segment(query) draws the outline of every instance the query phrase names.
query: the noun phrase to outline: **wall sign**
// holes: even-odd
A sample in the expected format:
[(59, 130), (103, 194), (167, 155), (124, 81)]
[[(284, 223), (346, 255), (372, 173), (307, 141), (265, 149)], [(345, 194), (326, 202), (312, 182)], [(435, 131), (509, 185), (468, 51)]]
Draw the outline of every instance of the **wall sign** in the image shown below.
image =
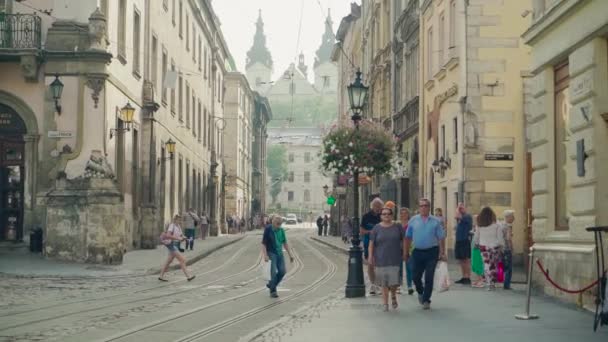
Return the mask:
[(488, 161), (513, 161), (514, 157), (512, 153), (503, 153), (505, 154), (497, 153), (486, 153), (485, 156), (485, 160)]
[(66, 131), (48, 131), (48, 138), (73, 138), (74, 136), (74, 132)]

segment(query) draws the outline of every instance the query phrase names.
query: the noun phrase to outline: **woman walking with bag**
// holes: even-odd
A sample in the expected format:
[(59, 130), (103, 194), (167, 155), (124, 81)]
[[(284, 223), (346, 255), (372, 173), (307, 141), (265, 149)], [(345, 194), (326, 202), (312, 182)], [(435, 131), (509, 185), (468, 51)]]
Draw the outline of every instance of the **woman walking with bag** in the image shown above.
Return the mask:
[(173, 223), (170, 223), (162, 239), (164, 244), (169, 251), (168, 258), (161, 268), (161, 272), (158, 279), (161, 281), (167, 282), (168, 280), (164, 278), (164, 276), (168, 268), (174, 259), (178, 260), (180, 264), (180, 267), (189, 281), (193, 280), (196, 276), (190, 274), (186, 267), (186, 260), (178, 249), (179, 242), (186, 240), (185, 239), (180, 226), (181, 221), (181, 217), (176, 214), (173, 219)]
[(502, 259), (502, 253), (505, 243), (502, 227), (496, 223), (496, 216), (490, 207), (484, 207), (480, 213), (477, 219), (478, 228), (475, 232), (474, 239), (475, 246), (479, 246), (484, 262), (484, 274), (487, 286), (490, 291), (495, 289), (495, 284), (497, 280), (498, 266)]
[(403, 258), (402, 248), (403, 244), (403, 235), (401, 225), (393, 222), (393, 210), (389, 208), (383, 208), (381, 212), (381, 222), (372, 229), (370, 236), (369, 254), (370, 263), (375, 269), (375, 277), (376, 285), (382, 288), (382, 298), (385, 312), (389, 310), (388, 301), (388, 296), (390, 291), (392, 302), (392, 308), (397, 310), (398, 304), (396, 294), (398, 287), (402, 284), (402, 280), (400, 276), (400, 264), (402, 264)]

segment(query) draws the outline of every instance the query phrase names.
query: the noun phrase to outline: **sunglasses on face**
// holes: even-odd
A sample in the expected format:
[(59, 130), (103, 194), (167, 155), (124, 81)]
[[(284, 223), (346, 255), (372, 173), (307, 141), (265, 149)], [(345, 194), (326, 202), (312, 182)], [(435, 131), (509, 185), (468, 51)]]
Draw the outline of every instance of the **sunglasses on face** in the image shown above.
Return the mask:
[(392, 214), (390, 213), (382, 213), (381, 216), (392, 216)]
[(422, 204), (424, 205), (420, 205), (420, 207), (429, 207), (429, 205), (427, 204)]

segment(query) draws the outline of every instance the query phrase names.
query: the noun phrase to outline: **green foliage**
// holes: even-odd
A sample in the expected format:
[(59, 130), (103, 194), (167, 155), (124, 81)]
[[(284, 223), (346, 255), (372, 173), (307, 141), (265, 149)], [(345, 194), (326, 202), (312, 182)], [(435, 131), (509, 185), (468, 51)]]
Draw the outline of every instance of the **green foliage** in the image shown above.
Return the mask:
[(388, 173), (392, 168), (391, 160), (393, 159), (395, 152), (395, 140), (391, 133), (387, 132), (381, 125), (368, 121), (361, 121), (357, 130), (354, 126), (335, 127), (324, 137), (321, 155), (321, 168), (327, 172), (346, 174), (356, 171), (365, 173), (369, 175), (380, 175)]
[(272, 199), (272, 203), (276, 202), (276, 198), (280, 192), (282, 188), (282, 184), (283, 180), (287, 178), (287, 152), (285, 146), (279, 145), (272, 145), (268, 147), (267, 158), (267, 168), (271, 177), (271, 185), (270, 192)]
[(291, 120), (290, 127), (315, 127), (319, 125), (327, 125), (334, 121), (337, 117), (337, 97), (306, 96), (308, 97), (294, 97), (293, 106), (293, 115), (292, 112), (292, 106), (291, 97), (274, 98), (270, 98), (270, 102), (273, 113), (273, 120), (269, 123), (269, 127), (282, 127), (287, 120)]

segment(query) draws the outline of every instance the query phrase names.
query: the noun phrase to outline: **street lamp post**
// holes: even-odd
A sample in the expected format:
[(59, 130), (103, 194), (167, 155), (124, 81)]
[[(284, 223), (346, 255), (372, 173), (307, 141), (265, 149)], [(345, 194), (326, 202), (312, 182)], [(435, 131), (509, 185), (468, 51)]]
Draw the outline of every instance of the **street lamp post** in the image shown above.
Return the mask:
[[(353, 172), (354, 181), (353, 198), (354, 203), (352, 224), (353, 232), (352, 245), (349, 251), (348, 272), (348, 277), (345, 292), (346, 298), (356, 298), (365, 296), (365, 288), (363, 270), (362, 250), (360, 246), (359, 225), (359, 170), (355, 168)], [(357, 70), (355, 82), (348, 86), (348, 92), (351, 109), (353, 113), (351, 118), (355, 126), (355, 130), (358, 131), (360, 122), (362, 118), (361, 114), (366, 104), (368, 93), (368, 87), (363, 84), (361, 79), (362, 73)]]

